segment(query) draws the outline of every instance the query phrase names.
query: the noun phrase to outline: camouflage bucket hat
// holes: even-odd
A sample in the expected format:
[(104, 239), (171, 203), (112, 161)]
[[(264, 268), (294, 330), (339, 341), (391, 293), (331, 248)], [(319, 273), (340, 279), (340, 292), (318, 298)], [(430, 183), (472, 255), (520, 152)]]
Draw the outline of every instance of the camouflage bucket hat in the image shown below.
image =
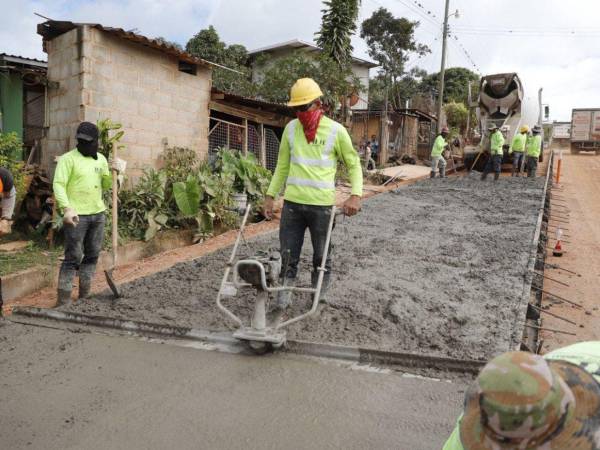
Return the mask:
[(460, 424), (460, 438), (465, 450), (478, 450), (482, 449), (497, 450), (513, 449), (526, 450), (588, 450), (600, 449), (600, 386), (590, 374), (578, 366), (564, 361), (547, 361), (540, 356), (525, 352), (509, 352), (495, 358), (486, 365), (466, 394), (464, 415)]

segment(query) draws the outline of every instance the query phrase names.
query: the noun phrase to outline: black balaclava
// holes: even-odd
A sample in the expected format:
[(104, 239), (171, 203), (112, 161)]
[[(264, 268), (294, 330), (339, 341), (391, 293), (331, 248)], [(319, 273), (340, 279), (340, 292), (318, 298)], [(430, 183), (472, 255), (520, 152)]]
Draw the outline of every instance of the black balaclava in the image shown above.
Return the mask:
[(78, 127), (76, 135), (77, 141), (77, 149), (84, 157), (91, 157), (97, 161), (98, 139), (99, 134), (97, 126), (95, 124), (88, 122), (82, 122)]

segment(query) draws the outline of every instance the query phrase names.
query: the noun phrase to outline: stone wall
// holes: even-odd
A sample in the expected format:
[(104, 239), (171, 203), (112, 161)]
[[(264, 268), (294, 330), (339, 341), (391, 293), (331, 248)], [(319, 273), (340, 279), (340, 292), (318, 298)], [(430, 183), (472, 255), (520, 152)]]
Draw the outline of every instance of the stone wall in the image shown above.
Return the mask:
[[(128, 175), (134, 179), (139, 176), (143, 168), (154, 167), (159, 164), (160, 156), (166, 145), (193, 148), (202, 158), (207, 154), (211, 79), (211, 69), (198, 65), (196, 76), (179, 71), (178, 59), (154, 49), (122, 39), (109, 33), (90, 26), (80, 28), (81, 43), (77, 61), (80, 73), (77, 84), (68, 83), (68, 90), (59, 89), (64, 104), (75, 118), (74, 123), (84, 120), (96, 123), (97, 119), (107, 118), (122, 124), (125, 134), (122, 141), (125, 147), (120, 156), (128, 161)], [(49, 42), (53, 50), (48, 53), (49, 71), (56, 56), (65, 52), (64, 45), (71, 43), (66, 38), (76, 29)], [(74, 137), (74, 130), (70, 123), (71, 116), (58, 115), (50, 110), (51, 128), (69, 131)]]

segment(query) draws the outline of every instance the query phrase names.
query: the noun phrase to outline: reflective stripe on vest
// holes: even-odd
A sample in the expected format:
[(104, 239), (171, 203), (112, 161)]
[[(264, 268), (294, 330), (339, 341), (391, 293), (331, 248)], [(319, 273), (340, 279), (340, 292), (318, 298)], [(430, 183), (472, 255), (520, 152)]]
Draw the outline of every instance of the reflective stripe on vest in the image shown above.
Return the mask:
[(321, 181), (315, 180), (305, 179), (294, 177), (287, 177), (287, 185), (305, 186), (317, 188), (322, 189), (335, 189), (335, 182)]
[(339, 125), (335, 122), (332, 126), (330, 133), (327, 139), (323, 153), (323, 158), (328, 158), (334, 146), (336, 137), (337, 135)]
[(300, 157), (293, 155), (291, 157), (291, 163), (302, 165), (317, 167), (334, 167), (334, 161), (330, 159), (312, 159)]
[(290, 155), (293, 155), (294, 147), (295, 134), (296, 126), (298, 122), (298, 119), (294, 119), (289, 123), (288, 128), (288, 142), (290, 150)]

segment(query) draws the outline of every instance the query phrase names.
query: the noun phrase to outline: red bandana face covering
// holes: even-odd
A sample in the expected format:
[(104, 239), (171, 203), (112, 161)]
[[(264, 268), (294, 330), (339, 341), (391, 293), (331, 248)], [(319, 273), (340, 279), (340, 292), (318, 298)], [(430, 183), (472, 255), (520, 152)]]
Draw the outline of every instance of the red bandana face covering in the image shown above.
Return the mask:
[(297, 117), (302, 124), (305, 136), (308, 143), (312, 143), (315, 139), (317, 130), (322, 116), (323, 116), (323, 112), (321, 108), (311, 111), (297, 112)]

